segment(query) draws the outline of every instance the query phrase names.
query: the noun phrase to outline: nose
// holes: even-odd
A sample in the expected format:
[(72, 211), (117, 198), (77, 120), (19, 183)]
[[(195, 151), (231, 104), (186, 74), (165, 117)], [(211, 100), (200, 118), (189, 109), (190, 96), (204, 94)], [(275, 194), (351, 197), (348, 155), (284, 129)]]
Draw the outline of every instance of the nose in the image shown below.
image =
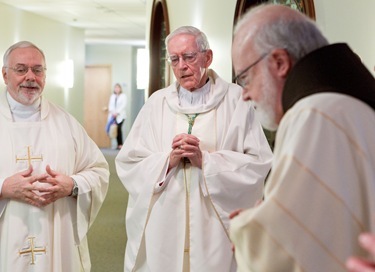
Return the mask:
[(246, 87), (242, 87), (242, 96), (244, 101), (253, 100), (251, 99), (250, 90), (247, 90)]
[(179, 57), (179, 61), (177, 65), (181, 70), (181, 67), (184, 68), (187, 66), (187, 62), (182, 58), (184, 57)]
[(28, 80), (35, 80), (35, 76), (36, 77), (34, 73), (31, 69), (31, 67), (28, 67), (28, 69), (25, 75), (27, 81)]

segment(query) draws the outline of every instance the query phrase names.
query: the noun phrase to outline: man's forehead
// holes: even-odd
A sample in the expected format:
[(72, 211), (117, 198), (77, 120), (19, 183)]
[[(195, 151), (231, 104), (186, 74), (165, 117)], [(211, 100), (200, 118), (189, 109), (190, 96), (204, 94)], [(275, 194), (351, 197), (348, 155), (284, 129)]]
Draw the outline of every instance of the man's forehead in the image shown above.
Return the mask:
[(233, 55), (235, 55), (242, 54), (245, 50), (246, 52), (247, 53), (252, 53), (254, 50), (254, 44), (252, 36), (248, 32), (244, 31), (246, 32), (238, 32), (234, 37), (232, 45), (232, 51)]
[(30, 47), (27, 47), (23, 48), (17, 48), (12, 51), (9, 55), (9, 61), (14, 62), (30, 61), (31, 60), (40, 62), (44, 63), (44, 58), (42, 54), (38, 49)]
[(170, 40), (168, 44), (168, 49), (170, 52), (173, 51), (180, 51), (178, 52), (188, 51), (193, 49), (194, 50), (198, 49), (195, 38), (193, 35), (185, 34), (181, 34), (177, 35)]
[(43, 57), (42, 53), (37, 49), (33, 47), (19, 47), (21, 48), (16, 48), (11, 51), (10, 56), (14, 57), (18, 56), (31, 55), (31, 54), (37, 56)]
[(240, 50), (243, 50), (244, 47), (248, 45), (249, 41), (242, 36), (241, 33), (237, 33), (234, 37), (233, 42), (233, 51), (236, 52)]

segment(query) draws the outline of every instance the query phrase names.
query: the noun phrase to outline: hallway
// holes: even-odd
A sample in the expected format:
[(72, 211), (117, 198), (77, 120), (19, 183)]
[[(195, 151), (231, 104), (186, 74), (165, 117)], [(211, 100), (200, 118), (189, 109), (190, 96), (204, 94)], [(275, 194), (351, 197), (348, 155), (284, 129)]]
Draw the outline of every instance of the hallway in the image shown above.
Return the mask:
[(114, 160), (119, 150), (107, 149), (102, 149), (102, 151), (108, 161), (110, 173), (110, 181), (107, 196), (99, 213), (88, 234), (88, 240), (92, 266), (91, 272), (122, 272), (123, 270), (124, 255), (126, 242), (125, 221), (125, 214), (128, 197), (128, 195), (125, 189), (121, 183), (116, 173)]

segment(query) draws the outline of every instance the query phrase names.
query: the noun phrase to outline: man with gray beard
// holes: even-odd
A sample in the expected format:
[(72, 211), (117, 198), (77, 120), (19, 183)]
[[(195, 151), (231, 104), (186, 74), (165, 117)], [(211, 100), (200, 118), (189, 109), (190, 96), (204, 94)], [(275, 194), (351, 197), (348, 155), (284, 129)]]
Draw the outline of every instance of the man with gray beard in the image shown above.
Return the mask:
[(82, 126), (67, 112), (42, 97), (46, 76), (46, 65), (44, 53), (35, 45), (27, 41), (21, 41), (11, 46), (4, 54), (2, 73), (6, 88), (0, 95), (0, 139), (1, 143), (0, 170), (0, 271), (77, 272), (90, 270), (90, 260), (86, 235), (97, 215), (107, 192), (109, 174), (107, 162), (99, 149), (86, 133)]
[(345, 262), (350, 255), (366, 256), (356, 239), (362, 231), (375, 231), (375, 226), (371, 219), (375, 213), (375, 144), (375, 80), (355, 53), (345, 44), (329, 44), (312, 21), (300, 12), (281, 5), (262, 5), (251, 10), (239, 21), (235, 29), (232, 51), (234, 69), (237, 75), (236, 82), (243, 87), (243, 99), (254, 101), (263, 126), (277, 131), (272, 169), (266, 185), (264, 201), (256, 207), (240, 212), (233, 213), (231, 222), (230, 235), (235, 247), (235, 254), (239, 271), (279, 272), (284, 271), (346, 271)]

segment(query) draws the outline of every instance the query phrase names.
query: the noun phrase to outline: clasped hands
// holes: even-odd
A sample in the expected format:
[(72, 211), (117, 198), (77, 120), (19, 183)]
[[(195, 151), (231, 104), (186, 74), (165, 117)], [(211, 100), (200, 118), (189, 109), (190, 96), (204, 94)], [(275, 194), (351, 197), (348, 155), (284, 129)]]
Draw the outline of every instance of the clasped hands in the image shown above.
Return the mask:
[(46, 167), (46, 173), (37, 175), (32, 175), (33, 170), (32, 165), (27, 169), (5, 179), (1, 193), (1, 198), (6, 198), (21, 201), (37, 207), (43, 207), (59, 199), (70, 195), (73, 187), (73, 181), (70, 177), (57, 172), (51, 169), (48, 164)]
[(175, 136), (172, 143), (172, 150), (170, 154), (169, 168), (168, 170), (172, 169), (178, 165), (182, 158), (189, 158), (191, 165), (197, 167), (202, 168), (202, 153), (200, 149), (199, 144), (200, 140), (195, 136), (190, 134), (183, 133)]

